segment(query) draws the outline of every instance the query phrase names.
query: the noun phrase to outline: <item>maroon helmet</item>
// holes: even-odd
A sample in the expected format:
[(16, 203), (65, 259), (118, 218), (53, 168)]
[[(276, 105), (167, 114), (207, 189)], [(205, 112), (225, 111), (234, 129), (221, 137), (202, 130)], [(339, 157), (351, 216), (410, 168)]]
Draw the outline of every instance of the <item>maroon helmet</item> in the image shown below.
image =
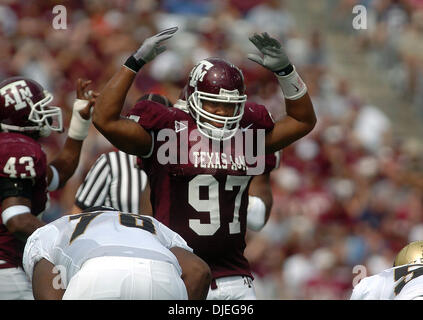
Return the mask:
[[(220, 58), (209, 58), (199, 62), (191, 71), (188, 82), (183, 91), (189, 112), (196, 121), (200, 132), (210, 138), (218, 140), (223, 140), (231, 138), (239, 127), (239, 123), (243, 115), (246, 100), (244, 80), (241, 70), (232, 64)], [(206, 100), (215, 102), (232, 103), (236, 105), (233, 116), (224, 116), (218, 115), (205, 111), (202, 106), (202, 100)], [(216, 127), (207, 122), (201, 121), (204, 119), (224, 125), (220, 128)]]
[(0, 131), (9, 131), (33, 133), (38, 133), (39, 136), (48, 136), (51, 131), (63, 131), (62, 117), (61, 108), (47, 105), (53, 100), (53, 96), (34, 80), (22, 77), (12, 77), (5, 80), (0, 83)]

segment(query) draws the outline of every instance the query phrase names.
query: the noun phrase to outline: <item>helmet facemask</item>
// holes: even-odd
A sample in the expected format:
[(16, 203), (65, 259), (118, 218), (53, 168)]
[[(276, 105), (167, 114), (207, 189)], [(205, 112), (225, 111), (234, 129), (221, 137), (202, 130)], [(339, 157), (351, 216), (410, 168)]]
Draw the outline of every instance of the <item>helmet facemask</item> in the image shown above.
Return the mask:
[[(243, 116), (244, 111), (244, 107), (247, 97), (245, 94), (240, 96), (238, 90), (232, 90), (232, 91), (221, 88), (219, 94), (208, 93), (196, 90), (188, 97), (189, 110), (193, 118), (196, 120), (199, 131), (204, 135), (213, 140), (226, 140), (232, 138), (235, 134), (239, 127), (239, 124)], [(228, 103), (234, 103), (235, 105), (233, 116), (222, 116), (211, 113), (203, 109), (203, 100), (215, 102)], [(213, 126), (211, 123), (204, 121), (204, 119), (224, 125), (221, 128)]]
[(30, 99), (26, 99), (31, 109), (28, 119), (38, 125), (40, 133), (40, 136), (46, 137), (53, 131), (63, 132), (63, 127), (62, 112), (60, 108), (56, 106), (49, 106), (48, 104), (53, 100), (53, 96), (47, 91), (44, 91), (44, 98), (34, 104)]

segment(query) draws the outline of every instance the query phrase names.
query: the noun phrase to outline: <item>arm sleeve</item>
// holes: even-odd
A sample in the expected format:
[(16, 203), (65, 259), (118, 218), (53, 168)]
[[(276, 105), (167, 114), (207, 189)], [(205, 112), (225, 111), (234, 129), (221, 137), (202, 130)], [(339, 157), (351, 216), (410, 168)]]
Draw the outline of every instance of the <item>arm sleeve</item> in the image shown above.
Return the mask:
[(139, 102), (128, 112), (127, 117), (135, 121), (142, 126), (145, 130), (150, 131), (157, 131), (161, 129), (169, 127), (169, 124), (171, 124), (173, 119), (172, 114), (172, 108), (168, 108), (158, 103), (151, 101), (144, 100)]
[[(262, 137), (263, 131), (260, 132), (260, 136), (258, 137), (255, 135), (259, 135), (259, 130), (264, 130), (265, 134), (273, 130), (274, 126), (274, 121), (271, 115), (268, 111), (265, 106), (252, 102), (248, 102), (245, 106), (244, 113), (244, 117), (242, 121), (242, 126), (248, 128), (250, 127), (257, 130), (254, 137), (252, 146), (255, 151), (262, 145), (259, 145), (261, 137)], [(264, 170), (260, 171), (260, 174), (269, 172), (279, 167), (281, 151), (277, 152), (260, 156), (257, 157), (258, 165), (259, 168), (264, 168)], [(255, 175), (258, 173), (253, 173), (251, 174)]]
[(271, 115), (265, 106), (252, 102), (248, 102), (245, 106), (244, 116), (246, 123), (254, 123), (254, 128), (259, 129), (265, 129), (267, 132), (272, 130), (274, 126), (274, 121)]
[(400, 292), (395, 298), (395, 300), (423, 300), (423, 276), (418, 276), (418, 277), (411, 280), (405, 284), (405, 285)]
[[(25, 193), (17, 195), (31, 199), (31, 213), (35, 216), (45, 210), (47, 199), (47, 162), (46, 155), (38, 142), (24, 135), (2, 132), (0, 135), (0, 178), (11, 179), (19, 184), (16, 188), (10, 188), (6, 186), (7, 181), (0, 181), (0, 192), (2, 199), (12, 195), (16, 191), (20, 192), (24, 191)], [(20, 180), (26, 185), (30, 180), (31, 186), (31, 194), (27, 193), (30, 190), (22, 186)], [(3, 190), (7, 187), (10, 190)]]
[(154, 101), (142, 100), (137, 103), (128, 113), (126, 117), (136, 122), (149, 132), (152, 138), (152, 145), (149, 153), (141, 157), (144, 159), (150, 158), (157, 143), (157, 137), (159, 130), (166, 128), (171, 128), (174, 123), (174, 110)]
[(95, 205), (100, 205), (104, 204), (107, 195), (107, 191), (110, 187), (110, 166), (107, 160), (107, 156), (108, 155), (104, 154), (99, 157), (86, 176), (84, 181), (78, 189), (76, 195), (75, 203), (79, 208), (84, 209), (91, 207)]
[[(265, 107), (260, 105), (259, 111), (260, 109), (260, 115), (261, 115), (259, 120), (260, 124), (266, 131), (267, 132), (273, 129), (274, 125), (274, 121), (270, 113)], [(276, 152), (271, 154), (266, 155), (266, 172), (279, 168), (281, 157), (282, 150), (280, 150)]]
[(54, 264), (53, 255), (53, 251), (56, 240), (59, 234), (57, 228), (52, 225), (47, 225), (36, 230), (28, 239), (25, 246), (23, 257), (23, 267), (25, 271), (28, 276), (30, 281), (32, 281), (33, 270), (36, 263), (43, 258)]

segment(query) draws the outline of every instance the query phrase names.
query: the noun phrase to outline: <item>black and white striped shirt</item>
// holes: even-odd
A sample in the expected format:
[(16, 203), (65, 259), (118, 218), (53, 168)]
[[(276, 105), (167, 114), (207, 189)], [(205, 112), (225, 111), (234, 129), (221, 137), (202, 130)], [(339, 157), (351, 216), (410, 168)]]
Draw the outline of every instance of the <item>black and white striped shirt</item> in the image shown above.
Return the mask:
[(77, 190), (75, 203), (79, 208), (84, 209), (89, 207), (105, 205), (126, 212), (139, 213), (141, 194), (146, 187), (147, 179), (146, 173), (136, 167), (136, 157), (125, 153), (121, 151), (115, 151), (102, 154), (91, 168), (84, 181)]

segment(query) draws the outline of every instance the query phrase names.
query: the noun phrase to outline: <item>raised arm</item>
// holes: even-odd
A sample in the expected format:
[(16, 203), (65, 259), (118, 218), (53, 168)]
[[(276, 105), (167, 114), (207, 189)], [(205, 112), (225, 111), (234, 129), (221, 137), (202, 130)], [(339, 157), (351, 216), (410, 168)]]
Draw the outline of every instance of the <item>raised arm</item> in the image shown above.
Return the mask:
[(101, 92), (96, 104), (93, 116), (93, 122), (96, 128), (117, 148), (127, 153), (142, 156), (150, 152), (152, 141), (151, 136), (144, 128), (134, 121), (121, 117), (121, 113), (127, 93), (135, 78), (137, 73), (143, 65), (154, 59), (156, 56), (164, 51), (165, 47), (159, 45), (165, 40), (169, 39), (178, 29), (175, 27), (163, 31), (145, 40), (135, 54), (131, 56), (106, 85)]
[(260, 35), (256, 34), (249, 38), (251, 42), (255, 45), (262, 55), (252, 54), (248, 54), (248, 58), (275, 73), (285, 98), (286, 110), (286, 116), (276, 122), (273, 130), (267, 133), (265, 143), (266, 154), (280, 150), (308, 134), (314, 128), (316, 121), (316, 117), (311, 100), (307, 92), (307, 88), (302, 80), (289, 60), (281, 44), (275, 39), (271, 37), (266, 33)]
[(49, 164), (47, 173), (47, 177), (50, 191), (63, 187), (68, 180), (74, 173), (79, 163), (80, 155), (83, 142), (87, 136), (91, 122), (92, 107), (94, 106), (98, 93), (92, 92), (88, 93), (87, 88), (91, 81), (87, 80), (78, 79), (77, 84), (77, 99), (76, 99), (73, 107), (71, 120), (67, 138), (66, 139), (63, 147), (57, 156)]

